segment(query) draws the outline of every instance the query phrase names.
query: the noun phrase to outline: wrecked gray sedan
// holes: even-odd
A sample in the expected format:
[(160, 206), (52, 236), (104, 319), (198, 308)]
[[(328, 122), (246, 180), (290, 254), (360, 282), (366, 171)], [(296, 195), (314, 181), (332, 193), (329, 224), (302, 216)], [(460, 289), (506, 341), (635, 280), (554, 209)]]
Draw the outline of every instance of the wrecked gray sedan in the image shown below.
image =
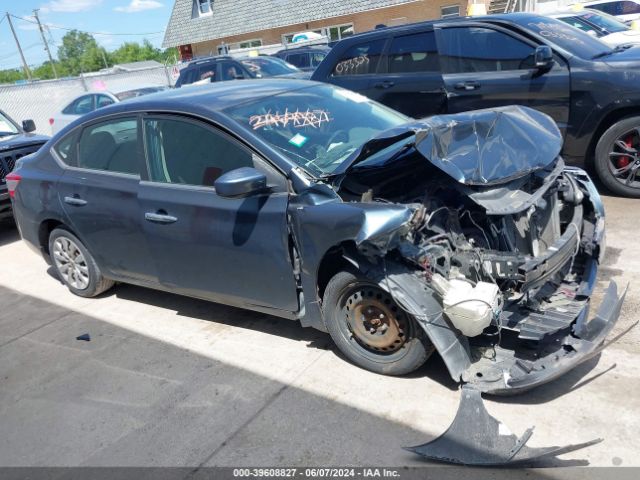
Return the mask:
[[(66, 128), (6, 178), (22, 237), (51, 260), (60, 278), (79, 296), (96, 296), (120, 280), (278, 315), (327, 332), (345, 356), (357, 365), (378, 373), (401, 375), (418, 369), (434, 351), (441, 356), (452, 378), (466, 387), (457, 421), (441, 439), (412, 450), (431, 458), (462, 463), (495, 464), (528, 459), (560, 450), (525, 448), (527, 437), (506, 436), (481, 405), (480, 393), (515, 394), (553, 379), (599, 352), (617, 319), (624, 297), (612, 281), (598, 312), (589, 318), (590, 298), (604, 246), (604, 211), (599, 195), (585, 171), (565, 166), (559, 155), (563, 138), (552, 119), (531, 109), (515, 107), (412, 120), (359, 95), (333, 86), (293, 80), (227, 83), (148, 96), (101, 109)], [(449, 453), (462, 434), (488, 446)], [(472, 411), (475, 424), (463, 418)]]

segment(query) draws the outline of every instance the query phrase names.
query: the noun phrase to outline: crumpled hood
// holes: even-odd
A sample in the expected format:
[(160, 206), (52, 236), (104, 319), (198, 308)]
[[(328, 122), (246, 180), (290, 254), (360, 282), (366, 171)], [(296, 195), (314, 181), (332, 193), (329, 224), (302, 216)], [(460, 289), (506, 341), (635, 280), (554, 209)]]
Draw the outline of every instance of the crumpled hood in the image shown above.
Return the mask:
[(509, 106), (447, 115), (435, 116), (411, 122), (384, 132), (363, 145), (351, 158), (349, 165), (343, 166), (333, 173), (347, 173), (359, 160), (415, 132), (415, 147), (422, 156), (459, 182), (468, 185), (484, 185), (505, 182), (525, 175), (533, 171), (544, 168), (553, 163), (560, 153), (563, 141), (562, 136), (555, 122), (547, 115), (527, 107), (517, 106)]

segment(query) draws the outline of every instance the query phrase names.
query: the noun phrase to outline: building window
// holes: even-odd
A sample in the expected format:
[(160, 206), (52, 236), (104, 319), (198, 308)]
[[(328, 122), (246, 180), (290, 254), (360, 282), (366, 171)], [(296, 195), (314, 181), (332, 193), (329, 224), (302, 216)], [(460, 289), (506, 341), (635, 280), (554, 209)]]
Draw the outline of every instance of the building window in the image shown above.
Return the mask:
[[(330, 42), (338, 41), (354, 34), (354, 25), (352, 23), (325, 27), (319, 29), (311, 30), (312, 31), (328, 38)], [(296, 32), (282, 35), (282, 44), (288, 44), (292, 43), (292, 40), (295, 35), (303, 32)]]
[(451, 6), (447, 6), (441, 7), (441, 18), (445, 18), (456, 17), (460, 16), (460, 6), (458, 5), (453, 5)]
[[(262, 46), (262, 40), (260, 39), (256, 39), (252, 40), (249, 40), (241, 42), (238, 44), (238, 48), (242, 49), (245, 48), (251, 48), (258, 47)], [(233, 44), (230, 49), (234, 49), (235, 44), (234, 46)]]
[(212, 9), (214, 0), (195, 0), (196, 5), (198, 14), (199, 16), (208, 15), (212, 13)]

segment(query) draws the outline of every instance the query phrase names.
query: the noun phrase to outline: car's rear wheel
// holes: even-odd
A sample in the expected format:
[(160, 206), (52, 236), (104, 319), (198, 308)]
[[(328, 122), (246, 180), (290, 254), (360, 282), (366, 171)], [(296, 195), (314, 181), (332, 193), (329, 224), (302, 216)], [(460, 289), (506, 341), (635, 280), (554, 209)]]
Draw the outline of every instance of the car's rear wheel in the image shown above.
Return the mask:
[(329, 282), (325, 290), (323, 301), (323, 316), (330, 335), (341, 352), (355, 364), (373, 372), (390, 375), (401, 375), (409, 373), (423, 365), (434, 349), (413, 318), (399, 306), (387, 292), (367, 279), (351, 272), (339, 272)]
[(640, 198), (640, 117), (631, 117), (619, 121), (606, 130), (598, 142), (595, 153), (595, 167), (599, 178), (613, 193), (629, 197)]
[(59, 278), (73, 294), (84, 297), (93, 297), (109, 289), (114, 285), (113, 281), (104, 277), (92, 256), (80, 240), (71, 232), (63, 228), (56, 228), (51, 233), (49, 239), (49, 251), (53, 265)]

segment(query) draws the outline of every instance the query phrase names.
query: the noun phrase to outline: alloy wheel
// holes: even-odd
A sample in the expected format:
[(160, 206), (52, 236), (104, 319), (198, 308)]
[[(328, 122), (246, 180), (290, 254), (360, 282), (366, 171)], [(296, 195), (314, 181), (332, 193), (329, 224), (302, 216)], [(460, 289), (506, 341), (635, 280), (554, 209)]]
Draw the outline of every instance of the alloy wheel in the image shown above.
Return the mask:
[(614, 178), (619, 182), (628, 187), (636, 188), (640, 188), (640, 178), (638, 178), (638, 171), (640, 168), (640, 127), (636, 127), (621, 135), (613, 142), (609, 150), (609, 158), (608, 167)]
[(57, 268), (64, 281), (72, 287), (78, 290), (85, 290), (89, 285), (90, 281), (88, 265), (84, 256), (76, 243), (67, 237), (60, 237), (54, 240), (53, 249), (53, 258)]

